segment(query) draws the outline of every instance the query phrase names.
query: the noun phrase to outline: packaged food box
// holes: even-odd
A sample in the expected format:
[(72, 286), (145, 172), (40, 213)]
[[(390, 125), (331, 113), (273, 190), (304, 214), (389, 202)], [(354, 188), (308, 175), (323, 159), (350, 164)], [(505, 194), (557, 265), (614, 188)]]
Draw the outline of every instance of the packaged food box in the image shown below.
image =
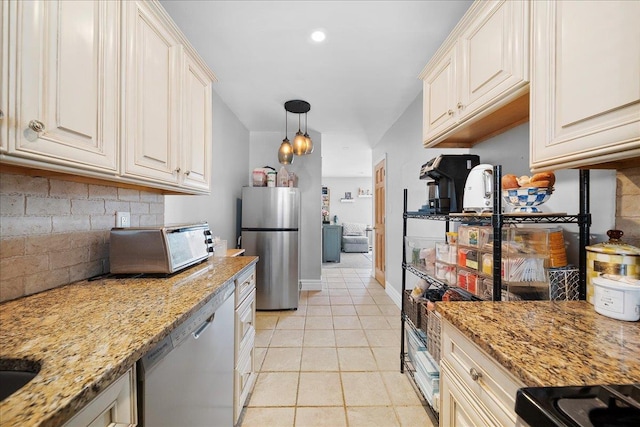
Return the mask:
[(478, 270), (478, 260), (479, 254), (477, 250), (469, 250), (466, 254), (465, 266), (472, 269), (477, 270)]

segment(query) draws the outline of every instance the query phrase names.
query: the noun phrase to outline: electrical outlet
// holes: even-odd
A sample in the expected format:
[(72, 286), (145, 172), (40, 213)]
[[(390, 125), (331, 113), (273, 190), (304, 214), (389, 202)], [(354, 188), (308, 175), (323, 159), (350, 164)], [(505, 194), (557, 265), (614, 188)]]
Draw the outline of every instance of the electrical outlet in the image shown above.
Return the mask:
[(125, 228), (130, 227), (130, 212), (116, 212), (116, 227), (118, 227)]

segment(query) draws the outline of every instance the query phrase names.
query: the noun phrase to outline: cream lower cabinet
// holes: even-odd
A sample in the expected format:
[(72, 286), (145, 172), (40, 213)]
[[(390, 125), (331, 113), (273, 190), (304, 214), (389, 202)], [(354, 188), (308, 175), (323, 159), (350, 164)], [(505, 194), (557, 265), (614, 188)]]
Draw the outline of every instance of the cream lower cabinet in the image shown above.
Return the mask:
[(526, 386), (447, 321), (442, 321), (442, 341), (440, 415), (440, 423), (441, 427), (458, 426), (516, 426), (515, 399), (517, 390)]
[[(523, 96), (528, 92), (529, 42), (529, 1), (497, 1), (476, 1), (462, 19), (420, 75), (423, 82), (423, 140), (425, 147), (442, 146), (469, 146), (505, 127), (526, 121), (528, 117), (528, 100)], [(500, 117), (492, 116), (480, 126), (474, 123), (509, 104), (513, 106), (502, 111)]]
[(119, 32), (120, 2), (39, 0), (35, 1), (2, 1), (3, 30), (3, 57), (2, 61), (3, 87), (3, 138), (7, 138), (5, 151), (11, 155), (1, 159), (13, 163), (37, 166), (41, 163), (57, 165), (61, 168), (83, 169), (112, 175), (116, 175), (119, 138), (119, 72), (120, 36)]
[(640, 163), (640, 1), (532, 1), (532, 56), (530, 166), (533, 171), (563, 168), (592, 168), (612, 162)]
[(235, 296), (236, 300), (235, 323), (235, 341), (234, 400), (234, 424), (237, 423), (248, 397), (254, 386), (257, 376), (254, 364), (255, 323), (256, 311), (256, 280), (255, 265), (241, 275), (236, 279), (236, 289)]
[(63, 426), (66, 427), (132, 427), (137, 425), (137, 412), (136, 389), (135, 367), (133, 367), (102, 392)]

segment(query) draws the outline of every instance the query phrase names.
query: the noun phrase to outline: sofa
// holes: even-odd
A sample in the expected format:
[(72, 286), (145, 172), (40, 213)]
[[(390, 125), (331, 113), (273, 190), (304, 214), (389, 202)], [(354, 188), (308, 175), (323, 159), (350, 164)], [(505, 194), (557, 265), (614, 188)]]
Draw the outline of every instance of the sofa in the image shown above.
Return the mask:
[(342, 223), (342, 252), (349, 253), (367, 253), (369, 250), (369, 240), (366, 231), (366, 225), (355, 223)]

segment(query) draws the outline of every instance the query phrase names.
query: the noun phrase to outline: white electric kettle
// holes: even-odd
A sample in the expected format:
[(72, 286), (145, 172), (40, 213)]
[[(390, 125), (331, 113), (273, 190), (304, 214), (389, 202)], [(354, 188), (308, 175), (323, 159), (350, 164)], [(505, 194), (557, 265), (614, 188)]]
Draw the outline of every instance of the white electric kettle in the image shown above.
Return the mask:
[(489, 164), (480, 164), (471, 169), (467, 177), (463, 194), (463, 212), (471, 212), (480, 213), (493, 211), (493, 165)]

